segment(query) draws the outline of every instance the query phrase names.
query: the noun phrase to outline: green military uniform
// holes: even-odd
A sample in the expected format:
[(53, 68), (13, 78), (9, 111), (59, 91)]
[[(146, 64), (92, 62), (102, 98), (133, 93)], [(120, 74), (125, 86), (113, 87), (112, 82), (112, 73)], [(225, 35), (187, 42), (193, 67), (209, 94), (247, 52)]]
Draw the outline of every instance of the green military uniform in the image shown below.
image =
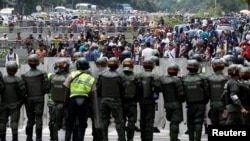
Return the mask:
[(208, 117), (210, 118), (212, 125), (218, 125), (225, 124), (225, 118), (222, 116), (225, 109), (224, 110), (224, 106), (221, 100), (222, 94), (223, 94), (224, 86), (227, 81), (229, 78), (229, 77), (223, 74), (224, 64), (221, 59), (215, 59), (214, 61), (213, 59), (212, 65), (214, 72), (214, 73), (209, 76), (208, 77), (209, 88), (210, 92), (209, 96), (210, 102), (210, 108), (208, 113)]
[(42, 139), (43, 118), (44, 104), (44, 95), (49, 92), (49, 87), (50, 89), (47, 73), (41, 70), (37, 69), (37, 65), (39, 65), (39, 59), (37, 55), (33, 54), (28, 57), (28, 64), (30, 65), (31, 69), (27, 72), (23, 74), (22, 73), (22, 78), (25, 82), (26, 90), (27, 90), (27, 94), (25, 102), (26, 113), (28, 120), (26, 128), (27, 141), (32, 141), (33, 129), (33, 127), (36, 123), (36, 141), (41, 141)]
[(170, 123), (170, 128), (169, 126), (170, 132), (170, 141), (176, 141), (178, 140), (179, 126), (180, 122), (183, 121), (183, 115), (182, 102), (184, 102), (185, 97), (181, 80), (180, 78), (176, 76), (179, 70), (179, 67), (175, 64), (168, 66), (168, 75), (163, 76), (160, 80), (162, 92), (163, 93), (164, 105), (166, 112), (166, 118)]
[(58, 141), (58, 130), (64, 127), (64, 125), (63, 125), (66, 114), (66, 111), (64, 107), (64, 96), (65, 88), (63, 85), (63, 83), (68, 75), (68, 73), (66, 72), (63, 72), (59, 73), (55, 73), (51, 75), (51, 80), (50, 78), (51, 86), (51, 96), (54, 103), (52, 115), (53, 129), (53, 141)]
[[(153, 141), (153, 130), (154, 126), (155, 110), (155, 100), (158, 99), (159, 93), (157, 92), (159, 92), (156, 86), (157, 85), (157, 81), (156, 81), (158, 77), (152, 73), (152, 71), (155, 65), (155, 63), (154, 61), (150, 59), (147, 59), (143, 61), (143, 65), (145, 72), (141, 73), (137, 75), (139, 82), (139, 86), (140, 86), (139, 90), (140, 94), (139, 98), (140, 112), (140, 122), (141, 136), (141, 140), (144, 141)], [(158, 82), (158, 86), (159, 88), (159, 84)]]
[(127, 141), (133, 141), (135, 129), (135, 125), (137, 118), (137, 105), (138, 97), (137, 93), (138, 87), (138, 81), (133, 71), (133, 63), (131, 59), (129, 58), (125, 58), (127, 59), (124, 59), (122, 64), (123, 68), (123, 72), (121, 73), (122, 81), (124, 89), (122, 99), (123, 118), (125, 123), (125, 127), (127, 123), (127, 126), (126, 131)]
[[(46, 95), (48, 95), (48, 99), (47, 104), (49, 112), (49, 124), (48, 124), (50, 132), (50, 139), (53, 140), (53, 124), (54, 124), (52, 120), (52, 115), (53, 111), (54, 101), (52, 99), (51, 92), (50, 92)], [(48, 77), (49, 81), (51, 79), (51, 75), (54, 73), (48, 73)]]
[[(24, 97), (26, 93), (25, 85), (23, 80), (19, 77), (14, 75), (18, 69), (18, 65), (13, 61), (9, 62), (8, 61), (7, 67), (6, 65), (7, 69), (8, 75), (4, 76), (3, 79), (4, 84), (4, 88), (1, 95), (2, 104), (1, 107), (3, 107), (0, 118), (0, 139), (4, 141), (6, 141), (6, 125), (10, 115), (10, 126), (12, 130), (12, 141), (18, 141), (18, 123), (20, 116), (20, 109), (24, 101)], [(10, 65), (15, 65), (15, 69), (16, 69), (15, 73), (10, 73), (14, 71), (8, 69), (13, 66)]]
[(188, 64), (187, 68), (189, 71), (188, 75), (183, 76), (182, 81), (183, 84), (186, 97), (187, 111), (188, 132), (190, 141), (195, 141), (193, 140), (199, 141), (201, 140), (202, 130), (202, 125), (204, 121), (204, 117), (206, 108), (206, 105), (208, 101), (208, 96), (209, 92), (208, 85), (206, 78), (198, 72), (199, 67), (199, 63), (195, 60), (188, 60)]
[(123, 88), (122, 83), (122, 79), (117, 70), (119, 62), (115, 57), (111, 57), (108, 61), (108, 65), (109, 69), (101, 72), (97, 80), (97, 91), (98, 97), (101, 97), (101, 106), (100, 104), (101, 110), (101, 118), (102, 124), (101, 124), (103, 135), (103, 141), (108, 141), (108, 126), (110, 125), (110, 121), (111, 115), (112, 113), (112, 116), (115, 120), (116, 128), (118, 135), (118, 141), (125, 141), (125, 136), (124, 121), (122, 115), (122, 105), (121, 101)]

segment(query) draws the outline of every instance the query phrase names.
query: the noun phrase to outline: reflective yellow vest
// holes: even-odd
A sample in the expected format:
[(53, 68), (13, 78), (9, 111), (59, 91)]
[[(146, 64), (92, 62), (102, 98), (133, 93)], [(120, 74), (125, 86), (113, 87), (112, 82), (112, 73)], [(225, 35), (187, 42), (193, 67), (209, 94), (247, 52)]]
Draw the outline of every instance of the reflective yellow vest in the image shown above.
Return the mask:
[[(94, 77), (88, 74), (84, 73), (83, 73), (79, 76), (77, 76), (77, 75), (82, 72), (79, 71), (73, 71), (75, 72), (71, 72), (71, 79), (75, 79), (71, 82), (70, 87), (70, 99), (71, 97), (80, 96), (84, 96), (88, 97), (94, 83), (95, 79)], [(76, 76), (78, 77), (76, 78), (75, 78)]]
[[(51, 94), (52, 93), (48, 93), (48, 103), (49, 103), (53, 102)], [(48, 73), (48, 77), (49, 81), (51, 79), (51, 75), (54, 73)]]

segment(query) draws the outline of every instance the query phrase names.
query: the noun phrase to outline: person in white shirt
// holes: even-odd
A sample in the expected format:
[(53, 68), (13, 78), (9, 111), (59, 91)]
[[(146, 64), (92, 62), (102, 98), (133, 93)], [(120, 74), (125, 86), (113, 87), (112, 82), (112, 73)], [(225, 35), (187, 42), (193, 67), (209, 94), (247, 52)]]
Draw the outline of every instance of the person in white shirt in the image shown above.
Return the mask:
[(166, 58), (176, 58), (176, 52), (175, 45), (171, 42), (170, 41), (169, 47), (164, 53), (163, 57)]
[(153, 55), (154, 57), (154, 51), (151, 47), (151, 43), (150, 42), (146, 42), (145, 44), (146, 46), (142, 51), (141, 58), (141, 62), (142, 62), (146, 59), (150, 59)]
[(5, 33), (3, 33), (3, 35), (0, 39), (1, 47), (4, 48), (8, 47), (8, 39), (9, 41), (7, 34)]
[(6, 60), (5, 58), (6, 62), (5, 60), (5, 67), (7, 63), (7, 62), (12, 61), (16, 61), (16, 62), (19, 67), (19, 58), (17, 53), (14, 53), (14, 51), (13, 47), (11, 47), (9, 48), (9, 52), (6, 56)]

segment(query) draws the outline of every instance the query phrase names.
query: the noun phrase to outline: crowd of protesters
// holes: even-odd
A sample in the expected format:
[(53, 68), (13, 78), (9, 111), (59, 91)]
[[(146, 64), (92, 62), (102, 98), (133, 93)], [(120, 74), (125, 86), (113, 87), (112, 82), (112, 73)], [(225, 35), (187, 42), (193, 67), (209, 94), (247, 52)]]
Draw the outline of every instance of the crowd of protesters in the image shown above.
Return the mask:
[[(235, 23), (234, 23), (236, 27), (234, 31), (224, 30), (219, 36), (216, 27), (219, 24), (233, 24), (230, 19), (224, 18), (214, 20), (208, 19), (194, 20), (190, 20), (189, 24), (191, 29), (187, 32), (184, 32), (182, 28), (180, 31), (174, 31), (173, 27), (166, 25), (163, 17), (161, 17), (159, 21), (150, 21), (145, 17), (144, 22), (139, 22), (138, 18), (134, 18), (134, 23), (138, 22), (138, 24), (134, 30), (138, 33), (132, 37), (132, 40), (127, 38), (125, 32), (119, 32), (114, 36), (108, 36), (107, 30), (100, 30), (99, 26), (100, 22), (94, 21), (91, 26), (87, 26), (80, 32), (75, 34), (71, 33), (55, 33), (55, 30), (51, 29), (37, 34), (38, 36), (34, 37), (32, 32), (28, 37), (22, 37), (20, 32), (17, 33), (15, 42), (14, 44), (15, 48), (22, 48), (26, 49), (28, 54), (35, 53), (37, 49), (42, 51), (43, 56), (54, 57), (54, 56), (61, 57), (71, 57), (76, 52), (81, 52), (86, 55), (88, 60), (94, 61), (101, 56), (105, 56), (109, 58), (114, 56), (118, 57), (123, 50), (130, 50), (134, 57), (134, 61), (138, 64), (140, 64), (142, 51), (145, 47), (149, 47), (153, 49), (155, 55), (157, 55), (161, 58), (190, 58), (195, 54), (199, 54), (203, 56), (204, 61), (210, 61), (212, 57), (222, 57), (228, 54), (239, 54), (247, 60), (250, 60), (250, 39), (249, 20), (243, 18)], [(0, 39), (1, 41), (1, 45), (6, 42), (7, 35), (5, 32)], [(84, 18), (78, 20), (84, 22)]]

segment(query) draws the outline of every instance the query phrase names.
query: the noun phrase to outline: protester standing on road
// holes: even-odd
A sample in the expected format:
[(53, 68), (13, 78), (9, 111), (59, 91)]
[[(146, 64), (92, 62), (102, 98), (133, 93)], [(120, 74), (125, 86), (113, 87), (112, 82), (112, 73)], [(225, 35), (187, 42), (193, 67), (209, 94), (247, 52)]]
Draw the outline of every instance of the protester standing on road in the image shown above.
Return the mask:
[(39, 62), (42, 64), (44, 64), (44, 58), (47, 57), (46, 44), (45, 46), (42, 42), (40, 45), (39, 43), (39, 49), (37, 49), (35, 53), (37, 54), (39, 58)]
[(122, 112), (122, 102), (121, 104), (122, 96), (122, 91), (124, 90), (122, 84), (122, 79), (120, 75), (117, 71), (117, 69), (119, 66), (119, 60), (115, 57), (111, 57), (108, 61), (108, 65), (109, 69), (102, 71), (99, 75), (97, 81), (97, 93), (99, 98), (100, 96), (101, 100), (101, 106), (100, 104), (101, 110), (101, 116), (103, 137), (103, 141), (108, 141), (108, 127), (110, 124), (110, 120), (111, 116), (115, 119), (116, 129), (116, 130), (118, 134), (118, 140), (121, 141), (125, 141), (125, 133), (124, 122)]
[(70, 73), (66, 79), (64, 83), (65, 88), (66, 86), (65, 99), (65, 105), (67, 109), (66, 127), (65, 140), (66, 141), (70, 141), (73, 130), (76, 120), (77, 118), (78, 122), (77, 127), (75, 127), (77, 130), (77, 136), (76, 141), (80, 141), (84, 140), (85, 131), (87, 127), (87, 116), (88, 112), (89, 98), (91, 95), (91, 93), (95, 91), (95, 78), (91, 75), (90, 75), (88, 70), (90, 66), (89, 67), (89, 62), (83, 57), (82, 57), (77, 60), (76, 65), (77, 70)]
[(183, 114), (182, 103), (184, 102), (185, 98), (183, 86), (181, 80), (177, 75), (179, 71), (180, 70), (178, 65), (176, 64), (170, 64), (167, 69), (168, 75), (163, 76), (160, 80), (161, 84), (161, 88), (163, 95), (164, 102), (164, 106), (166, 110), (166, 119), (171, 122), (170, 123), (169, 130), (170, 128), (170, 141), (178, 141), (179, 127), (180, 122), (184, 121), (183, 120)]
[(4, 87), (4, 88), (1, 92), (1, 101), (3, 109), (3, 111), (1, 111), (0, 122), (0, 140), (2, 141), (6, 141), (6, 125), (10, 116), (10, 125), (12, 132), (12, 141), (18, 141), (18, 123), (20, 116), (20, 109), (24, 101), (25, 93), (26, 95), (26, 90), (24, 82), (21, 78), (22, 77), (15, 76), (16, 73), (18, 69), (18, 64), (14, 61), (9, 61), (6, 66), (7, 75), (3, 77)]
[(49, 92), (49, 84), (48, 77), (47, 73), (39, 69), (36, 68), (39, 64), (39, 57), (35, 54), (31, 54), (28, 58), (28, 63), (30, 67), (30, 70), (22, 75), (22, 78), (25, 82), (27, 93), (25, 101), (26, 114), (28, 119), (26, 129), (26, 133), (27, 137), (26, 141), (33, 141), (32, 137), (33, 135), (33, 128), (36, 123), (36, 131), (35, 129), (36, 135), (36, 141), (42, 141), (42, 136), (43, 122), (42, 117), (43, 119), (44, 103), (44, 95)]
[(15, 53), (13, 47), (9, 47), (9, 53), (6, 55), (5, 60), (5, 64), (6, 66), (8, 62), (11, 61), (15, 61), (19, 67), (19, 57), (17, 53)]

